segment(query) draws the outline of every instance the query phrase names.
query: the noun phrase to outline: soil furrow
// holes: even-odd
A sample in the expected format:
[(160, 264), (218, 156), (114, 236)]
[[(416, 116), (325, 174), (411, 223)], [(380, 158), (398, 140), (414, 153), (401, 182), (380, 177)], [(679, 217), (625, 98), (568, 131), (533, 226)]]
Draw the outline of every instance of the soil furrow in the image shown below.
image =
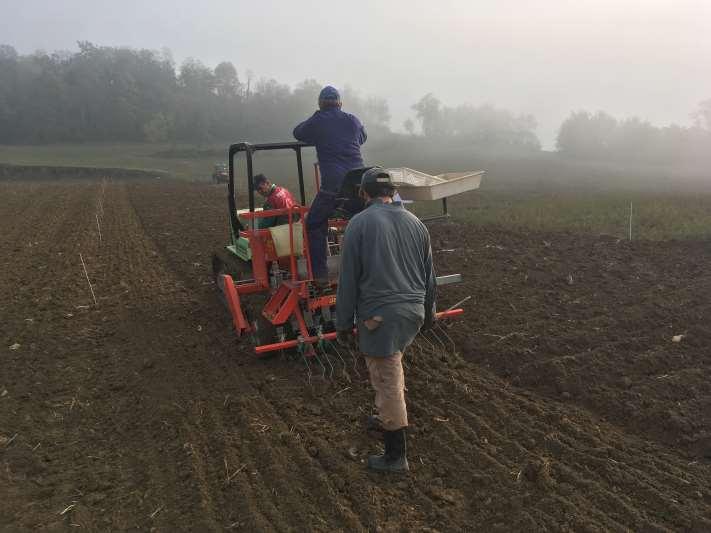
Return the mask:
[[(336, 379), (323, 381), (317, 367), (309, 385), (302, 361), (257, 360), (248, 345), (235, 339), (229, 318), (215, 297), (209, 271), (211, 253), (227, 242), (225, 188), (163, 181), (147, 183), (0, 184), (0, 244), (11, 251), (0, 277), (1, 320), (0, 379), (0, 481), (5, 489), (0, 506), (0, 530), (85, 528), (90, 530), (241, 531), (711, 531), (711, 472), (710, 367), (705, 354), (711, 335), (707, 320), (711, 281), (705, 270), (711, 249), (703, 242), (631, 243), (590, 236), (507, 231), (494, 227), (438, 223), (430, 226), (436, 251), (437, 273), (462, 272), (464, 283), (440, 291), (441, 309), (471, 294), (465, 315), (447, 328), (462, 355), (453, 356), (435, 340), (437, 354), (413, 346), (405, 358), (411, 425), (409, 436), (411, 473), (403, 478), (378, 475), (365, 470), (364, 458), (380, 449), (380, 439), (362, 429), (374, 401), (361, 360), (358, 377), (347, 360), (350, 380), (343, 376), (336, 357)], [(78, 254), (82, 254), (99, 305), (94, 305)]]

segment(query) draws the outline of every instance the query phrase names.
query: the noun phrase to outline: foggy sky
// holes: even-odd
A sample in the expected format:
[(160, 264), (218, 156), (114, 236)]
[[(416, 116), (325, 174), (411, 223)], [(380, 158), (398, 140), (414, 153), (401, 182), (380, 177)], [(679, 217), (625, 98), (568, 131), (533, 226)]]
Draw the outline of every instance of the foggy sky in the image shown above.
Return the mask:
[(605, 110), (618, 117), (636, 115), (657, 125), (689, 123), (689, 115), (700, 101), (711, 97), (711, 2), (705, 0), (487, 0), (477, 1), (361, 0), (357, 2), (208, 0), (202, 1), (168, 0), (0, 0), (0, 42), (14, 46), (23, 55), (37, 50), (76, 50), (76, 40), (87, 40), (99, 45), (171, 50), (177, 63), (192, 56), (213, 67), (222, 60), (233, 61), (243, 80), (248, 69), (258, 77), (274, 78), (292, 86), (308, 77), (340, 87), (349, 84), (364, 95), (373, 94), (387, 98), (393, 118), (390, 126), (401, 131), (403, 120), (413, 114), (409, 107), (427, 92), (432, 92), (447, 105), (491, 103), (518, 112), (533, 113), (539, 121), (538, 135), (546, 148), (552, 147), (559, 123), (573, 110)]

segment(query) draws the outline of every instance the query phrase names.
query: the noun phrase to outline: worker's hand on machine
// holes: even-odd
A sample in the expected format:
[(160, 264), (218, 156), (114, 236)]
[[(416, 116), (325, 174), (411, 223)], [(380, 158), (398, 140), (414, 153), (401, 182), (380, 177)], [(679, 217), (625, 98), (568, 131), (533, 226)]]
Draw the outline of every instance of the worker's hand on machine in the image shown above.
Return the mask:
[(338, 331), (336, 339), (339, 346), (353, 350), (357, 350), (357, 341), (354, 333), (352, 329), (350, 330), (342, 330)]

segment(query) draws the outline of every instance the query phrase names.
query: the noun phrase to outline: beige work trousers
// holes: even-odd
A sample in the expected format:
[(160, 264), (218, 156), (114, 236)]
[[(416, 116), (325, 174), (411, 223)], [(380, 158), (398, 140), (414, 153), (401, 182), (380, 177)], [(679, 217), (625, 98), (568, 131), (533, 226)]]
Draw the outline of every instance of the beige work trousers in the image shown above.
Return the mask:
[(405, 386), (402, 362), (403, 353), (399, 351), (394, 354), (386, 357), (365, 357), (371, 383), (375, 391), (375, 404), (378, 411), (378, 417), (381, 421), (384, 429), (388, 431), (395, 431), (408, 425), (406, 406), (404, 394)]

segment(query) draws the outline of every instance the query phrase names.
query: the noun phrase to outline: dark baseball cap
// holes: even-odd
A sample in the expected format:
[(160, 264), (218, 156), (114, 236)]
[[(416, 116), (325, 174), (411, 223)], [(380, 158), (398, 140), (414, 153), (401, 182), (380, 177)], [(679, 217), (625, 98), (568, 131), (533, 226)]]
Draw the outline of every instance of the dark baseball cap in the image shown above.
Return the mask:
[(320, 92), (319, 96), (319, 100), (323, 100), (340, 101), (340, 95), (337, 89), (331, 86), (325, 86)]
[(391, 175), (386, 169), (382, 167), (377, 166), (368, 170), (362, 175), (361, 180), (361, 187), (371, 183), (388, 184), (394, 186)]

